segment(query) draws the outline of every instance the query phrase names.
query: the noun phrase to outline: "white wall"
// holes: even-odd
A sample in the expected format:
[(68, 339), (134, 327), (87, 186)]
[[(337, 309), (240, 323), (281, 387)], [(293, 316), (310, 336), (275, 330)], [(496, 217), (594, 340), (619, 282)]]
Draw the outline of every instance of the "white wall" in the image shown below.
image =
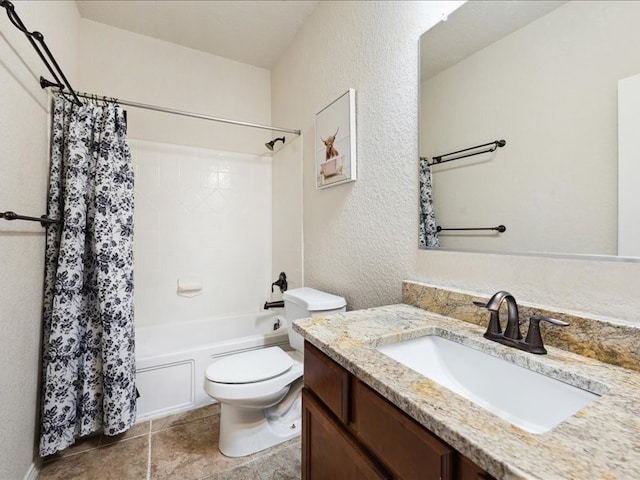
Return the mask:
[(474, 54), (424, 82), (421, 89), (421, 156), (432, 156), (500, 138), (507, 139), (507, 145), (490, 155), (477, 156), (433, 167), (434, 202), (438, 224), (451, 227), (506, 225), (508, 230), (502, 235), (441, 235), (441, 246), (450, 249), (616, 255), (617, 187), (617, 80), (640, 71), (640, 53), (627, 47), (640, 41), (640, 2), (593, 2), (570, 2)]
[[(190, 112), (260, 124), (270, 124), (270, 74), (268, 70), (224, 58), (88, 20), (81, 19), (80, 74), (80, 89), (87, 92)], [(159, 142), (257, 154), (267, 153), (264, 143), (272, 138), (269, 131), (182, 117), (128, 107), (129, 137)]]
[[(0, 437), (0, 479), (21, 479), (30, 473), (37, 455), (34, 448), (38, 439), (38, 425), (42, 295), (44, 259), (44, 229), (37, 223), (0, 221), (0, 348), (3, 364), (0, 374), (0, 423), (2, 430)], [(3, 8), (0, 17), (0, 142), (3, 159), (0, 163), (0, 211), (12, 210), (30, 217), (45, 214), (48, 171), (49, 102), (46, 93), (40, 89), (37, 79), (48, 72), (24, 36), (8, 21)], [(72, 84), (77, 77), (77, 55), (79, 16), (74, 2), (53, 2), (15, 1), (15, 9), (29, 30), (39, 30)]]
[(640, 155), (640, 138), (638, 134), (638, 127), (640, 123), (640, 73), (620, 80), (618, 84), (618, 207), (618, 255), (635, 256), (640, 257), (640, 197), (640, 191), (637, 187), (637, 180), (640, 176), (640, 163), (638, 159)]
[[(397, 302), (401, 299), (400, 282), (407, 278), (490, 295), (498, 289), (509, 289), (518, 300), (640, 322), (640, 264), (449, 252), (417, 251), (418, 191), (417, 165), (418, 151), (418, 41), (421, 34), (452, 6), (434, 2), (322, 2), (298, 34), (275, 68), (273, 75), (273, 121), (299, 124), (305, 133), (304, 166), (303, 170), (305, 275), (305, 284), (345, 295), (352, 309)], [(356, 183), (317, 191), (314, 184), (312, 135), (314, 114), (350, 87), (357, 90), (359, 171)]]
[[(297, 137), (274, 154), (272, 165), (272, 204), (273, 232), (272, 251), (273, 255), (272, 264), (272, 279), (277, 279), (280, 272), (284, 271), (287, 275), (289, 289), (303, 287), (303, 240), (302, 159), (303, 137)], [(272, 299), (277, 300), (281, 298), (280, 291), (276, 288)]]
[[(136, 166), (135, 245), (135, 280), (136, 326), (259, 310), (270, 295), (271, 273), (271, 161), (264, 143), (272, 138), (269, 131), (192, 119), (125, 106), (128, 113), (128, 133)], [(174, 109), (261, 124), (270, 124), (270, 71), (87, 20), (81, 19), (81, 90)], [(200, 277), (203, 285), (202, 294), (191, 299), (176, 295), (178, 278)]]

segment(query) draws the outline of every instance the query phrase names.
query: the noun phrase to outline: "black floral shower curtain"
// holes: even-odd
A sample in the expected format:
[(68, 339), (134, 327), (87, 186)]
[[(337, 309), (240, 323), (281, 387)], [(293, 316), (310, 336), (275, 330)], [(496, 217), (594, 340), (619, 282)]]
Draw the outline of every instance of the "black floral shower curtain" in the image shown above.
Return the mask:
[(419, 247), (440, 247), (433, 203), (432, 182), (431, 171), (430, 166), (426, 158), (420, 158), (420, 165), (419, 179), (420, 183), (420, 209), (419, 242)]
[(49, 227), (47, 231), (44, 298), (43, 374), (40, 455), (50, 455), (74, 443), (76, 438), (101, 430), (109, 436), (124, 432), (135, 422), (136, 404), (133, 307), (133, 169), (126, 137), (126, 122), (123, 108), (114, 104), (99, 105), (89, 102), (79, 106), (59, 94), (54, 101), (48, 213), (51, 217), (63, 219), (63, 224)]

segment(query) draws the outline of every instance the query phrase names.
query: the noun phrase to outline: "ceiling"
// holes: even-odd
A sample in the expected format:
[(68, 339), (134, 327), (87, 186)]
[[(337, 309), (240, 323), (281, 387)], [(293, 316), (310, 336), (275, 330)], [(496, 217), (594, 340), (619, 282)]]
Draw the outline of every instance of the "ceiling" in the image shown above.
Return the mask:
[(296, 33), (318, 4), (318, 0), (251, 0), (233, 1), (211, 0), (76, 0), (80, 15), (85, 18), (133, 32), (163, 40), (266, 69), (272, 68), (293, 39)]

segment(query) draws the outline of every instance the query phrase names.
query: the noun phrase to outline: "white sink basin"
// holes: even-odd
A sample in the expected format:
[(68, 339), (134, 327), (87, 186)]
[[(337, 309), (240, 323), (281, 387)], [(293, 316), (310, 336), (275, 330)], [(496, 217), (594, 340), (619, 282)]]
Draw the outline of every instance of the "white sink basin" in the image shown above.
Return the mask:
[(589, 392), (552, 378), (492, 356), (475, 349), (436, 335), (429, 335), (424, 337), (400, 342), (379, 347), (379, 351), (513, 424), (531, 433), (540, 434), (553, 428), (600, 397), (596, 394)]

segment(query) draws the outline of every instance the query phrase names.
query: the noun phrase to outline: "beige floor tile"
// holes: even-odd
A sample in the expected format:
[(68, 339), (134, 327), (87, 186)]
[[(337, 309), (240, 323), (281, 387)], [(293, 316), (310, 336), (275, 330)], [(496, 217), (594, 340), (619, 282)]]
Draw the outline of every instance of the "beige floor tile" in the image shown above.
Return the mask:
[(272, 455), (276, 453), (280, 452), (291, 447), (294, 447), (301, 450), (301, 436), (296, 437), (287, 441), (268, 448), (264, 450), (255, 453), (251, 456), (253, 460), (257, 460), (263, 457)]
[(275, 451), (268, 455), (255, 459), (254, 464), (255, 468), (259, 474), (261, 480), (299, 480), (301, 476), (301, 450), (299, 445), (293, 445)]
[(148, 459), (148, 435), (108, 445), (75, 455), (66, 456), (45, 464), (39, 475), (37, 480), (144, 480), (146, 476)]
[(248, 464), (227, 470), (213, 475), (214, 476), (207, 477), (201, 480), (261, 480), (261, 479), (252, 462)]
[(59, 454), (45, 464), (37, 480), (146, 480), (147, 476), (150, 443), (151, 454), (150, 479), (155, 480), (287, 480), (300, 478), (300, 459), (301, 443), (299, 437), (249, 456), (240, 458), (231, 458), (223, 456), (218, 449), (219, 419), (219, 403), (205, 408), (155, 421), (136, 425), (123, 435), (114, 437), (95, 436), (80, 441), (64, 452), (70, 452), (63, 456)]
[(144, 435), (148, 435), (150, 431), (150, 422), (148, 421), (133, 425), (130, 429), (123, 433), (118, 435), (112, 436), (102, 435), (100, 441), (100, 446), (107, 445), (112, 443), (130, 439)]
[(87, 437), (81, 438), (76, 440), (76, 443), (72, 445), (61, 451), (49, 456), (45, 457), (44, 461), (47, 462), (55, 460), (69, 455), (73, 455), (90, 450), (98, 447), (100, 443), (100, 434), (94, 434)]
[(155, 420), (153, 420), (151, 428), (152, 432), (156, 432), (165, 429), (188, 423), (206, 417), (220, 414), (220, 403), (216, 403), (204, 407), (178, 414), (172, 415)]
[(213, 415), (192, 422), (152, 433), (151, 438), (151, 480), (173, 479), (188, 480), (199, 480), (244, 464), (252, 462), (250, 457), (235, 459), (223, 456), (218, 449), (219, 416)]

